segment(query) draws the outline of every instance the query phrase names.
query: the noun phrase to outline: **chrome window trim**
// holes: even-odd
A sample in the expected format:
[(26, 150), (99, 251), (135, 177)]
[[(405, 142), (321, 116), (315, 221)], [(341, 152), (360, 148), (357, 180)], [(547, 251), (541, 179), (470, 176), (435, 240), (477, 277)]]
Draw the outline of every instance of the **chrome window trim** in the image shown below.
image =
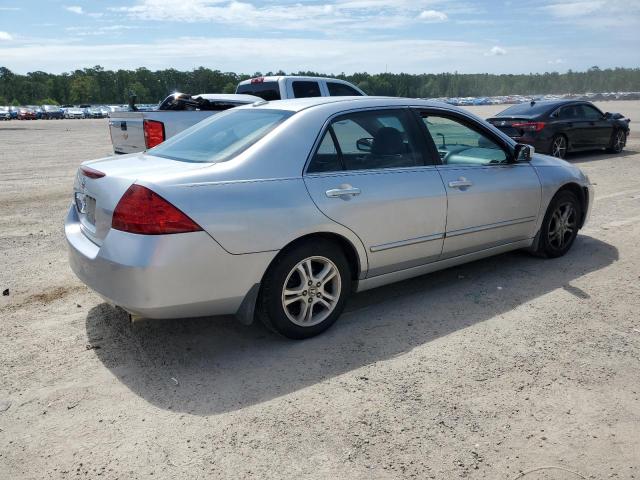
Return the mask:
[(360, 175), (375, 175), (409, 172), (413, 171), (420, 172), (426, 170), (435, 170), (437, 165), (424, 165), (422, 166), (400, 167), (373, 169), (343, 170), (338, 171), (320, 172), (306, 173), (305, 177), (311, 178), (324, 177), (334, 177)]

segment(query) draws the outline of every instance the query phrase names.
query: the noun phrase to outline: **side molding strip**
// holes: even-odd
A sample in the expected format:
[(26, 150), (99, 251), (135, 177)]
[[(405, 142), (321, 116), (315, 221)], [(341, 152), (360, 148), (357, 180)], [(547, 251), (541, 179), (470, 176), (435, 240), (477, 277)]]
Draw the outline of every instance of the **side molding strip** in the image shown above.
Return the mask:
[(438, 233), (440, 234), (435, 234), (406, 240), (388, 243), (374, 246), (370, 247), (370, 252), (375, 252), (382, 251), (399, 247), (407, 246), (442, 239), (445, 237), (444, 233)]

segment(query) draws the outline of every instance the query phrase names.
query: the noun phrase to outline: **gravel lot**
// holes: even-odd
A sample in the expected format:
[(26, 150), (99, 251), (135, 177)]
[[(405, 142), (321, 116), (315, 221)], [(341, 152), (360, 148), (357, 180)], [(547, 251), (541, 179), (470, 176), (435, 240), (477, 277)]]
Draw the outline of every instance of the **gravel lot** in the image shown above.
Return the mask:
[[(111, 153), (106, 120), (0, 122), (0, 290), (9, 289), (9, 295), (0, 297), (0, 479), (145, 478), (178, 479), (223, 478), (432, 478), (515, 479), (521, 472), (552, 465), (578, 472), (585, 478), (640, 478), (640, 136), (636, 128), (623, 155), (581, 154), (570, 157), (598, 186), (593, 217), (567, 257), (541, 261), (518, 251), (360, 294), (351, 300), (342, 319), (325, 335), (300, 343), (279, 338), (258, 325), (243, 327), (230, 318), (138, 322), (133, 324), (80, 283), (68, 268), (62, 224), (69, 203), (73, 176), (79, 162)], [(640, 117), (640, 102), (606, 102), (599, 105), (603, 110), (624, 112), (633, 119)], [(525, 480), (582, 478), (565, 471), (547, 469), (525, 474)], [(475, 108), (486, 117), (502, 107)]]

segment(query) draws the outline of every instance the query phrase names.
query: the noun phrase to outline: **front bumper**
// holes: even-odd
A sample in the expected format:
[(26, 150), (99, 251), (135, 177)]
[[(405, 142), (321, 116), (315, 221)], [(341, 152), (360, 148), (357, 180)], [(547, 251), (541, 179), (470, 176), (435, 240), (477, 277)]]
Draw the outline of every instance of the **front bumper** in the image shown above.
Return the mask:
[(587, 209), (584, 215), (584, 218), (582, 226), (583, 228), (587, 224), (590, 218), (595, 198), (595, 190), (593, 184), (589, 183), (586, 186), (588, 194), (587, 203)]
[(178, 318), (237, 313), (245, 297), (254, 285), (258, 284), (271, 261), (277, 252), (265, 252), (240, 255), (229, 254), (204, 231), (183, 234), (161, 235), (138, 235), (111, 229), (100, 247), (89, 240), (82, 231), (76, 208), (72, 204), (65, 222), (65, 234), (68, 242), (70, 266), (79, 279), (103, 297), (133, 314), (148, 318)]

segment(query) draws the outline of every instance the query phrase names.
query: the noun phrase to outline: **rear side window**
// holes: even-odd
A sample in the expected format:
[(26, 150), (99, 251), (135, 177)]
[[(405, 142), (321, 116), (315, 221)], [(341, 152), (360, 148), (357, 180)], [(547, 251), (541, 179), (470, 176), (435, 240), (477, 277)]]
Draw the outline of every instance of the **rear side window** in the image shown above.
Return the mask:
[(579, 111), (579, 107), (575, 105), (569, 105), (571, 106), (567, 106), (560, 109), (559, 116), (560, 119), (571, 119), (578, 118), (580, 115)]
[(262, 109), (244, 109), (236, 110), (232, 109), (205, 120), (182, 132), (148, 151), (150, 155), (158, 156), (180, 161), (205, 163), (212, 162), (223, 162), (231, 159), (261, 139), (294, 113), (289, 111)]
[(320, 88), (318, 82), (314, 81), (293, 81), (292, 86), (295, 99), (296, 98), (317, 97), (321, 97)]
[(341, 170), (355, 170), (384, 169), (419, 166), (424, 165), (423, 157), (417, 144), (413, 120), (406, 110), (381, 110), (346, 114), (338, 117), (331, 122), (309, 167), (308, 172), (313, 173)]
[(256, 82), (239, 85), (237, 88), (236, 94), (248, 94), (257, 96), (268, 101), (279, 100), (281, 99), (279, 86), (278, 82)]
[(327, 82), (327, 86), (329, 91), (330, 96), (361, 96), (361, 93), (356, 90), (348, 85), (336, 82)]

